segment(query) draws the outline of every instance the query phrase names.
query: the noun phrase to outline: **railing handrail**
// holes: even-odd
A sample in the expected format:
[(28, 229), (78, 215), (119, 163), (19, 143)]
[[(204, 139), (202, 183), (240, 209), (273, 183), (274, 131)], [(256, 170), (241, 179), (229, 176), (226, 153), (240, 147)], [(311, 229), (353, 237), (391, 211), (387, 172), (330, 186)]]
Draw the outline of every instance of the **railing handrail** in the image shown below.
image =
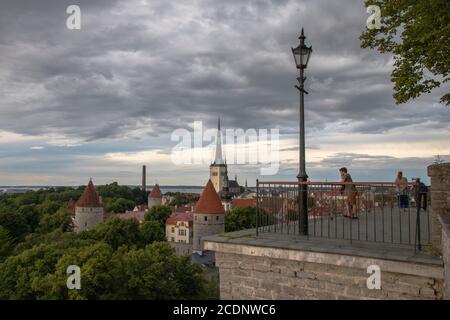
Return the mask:
[[(345, 185), (366, 186), (393, 186), (397, 188), (398, 184), (394, 182), (315, 182), (309, 181), (305, 182), (293, 181), (257, 181), (257, 185), (266, 185), (271, 184), (275, 185), (279, 184), (288, 185), (321, 185), (340, 186)], [(416, 184), (412, 182), (408, 182), (407, 186), (413, 186)]]

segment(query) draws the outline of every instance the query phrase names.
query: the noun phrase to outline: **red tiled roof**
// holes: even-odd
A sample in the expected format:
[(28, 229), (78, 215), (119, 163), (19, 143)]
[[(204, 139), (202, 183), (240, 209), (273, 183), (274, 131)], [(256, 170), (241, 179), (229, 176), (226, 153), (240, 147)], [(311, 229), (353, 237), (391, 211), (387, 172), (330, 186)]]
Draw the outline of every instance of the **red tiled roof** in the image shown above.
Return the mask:
[(231, 207), (234, 208), (239, 208), (252, 207), (256, 207), (256, 199), (248, 198), (234, 198), (236, 199), (232, 199)]
[(188, 212), (192, 211), (192, 207), (188, 206), (181, 206), (179, 207), (175, 208), (174, 207), (173, 212)]
[(155, 184), (150, 194), (150, 198), (162, 198), (162, 194), (160, 188), (158, 184)]
[(83, 193), (74, 206), (79, 207), (103, 207), (103, 206), (100, 201), (100, 199), (91, 180), (90, 180), (88, 184)]
[(193, 213), (191, 212), (173, 212), (170, 217), (166, 220), (166, 224), (169, 225), (174, 225), (179, 221), (183, 221), (187, 222), (192, 223), (193, 219)]
[(194, 209), (194, 213), (213, 214), (217, 214), (221, 213), (224, 214), (225, 212), (219, 197), (210, 179), (208, 181)]

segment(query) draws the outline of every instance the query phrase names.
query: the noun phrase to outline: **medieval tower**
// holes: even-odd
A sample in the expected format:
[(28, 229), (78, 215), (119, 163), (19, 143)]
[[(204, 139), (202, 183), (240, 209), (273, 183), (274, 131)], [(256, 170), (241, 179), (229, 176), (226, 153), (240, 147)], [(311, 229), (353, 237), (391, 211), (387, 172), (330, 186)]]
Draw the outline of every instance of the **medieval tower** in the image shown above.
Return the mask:
[(204, 189), (193, 211), (193, 251), (201, 254), (203, 250), (203, 237), (223, 233), (225, 229), (225, 220), (224, 222), (225, 212), (220, 199), (210, 179)]
[(148, 208), (149, 210), (153, 207), (155, 206), (162, 205), (162, 194), (160, 188), (158, 184), (155, 184), (153, 188), (148, 197)]
[(74, 226), (74, 231), (79, 232), (91, 229), (96, 225), (103, 222), (104, 214), (104, 209), (100, 199), (95, 189), (95, 188), (91, 178), (82, 195), (75, 204), (75, 216), (73, 220)]
[(216, 143), (215, 158), (214, 162), (210, 166), (210, 179), (214, 188), (217, 192), (221, 192), (223, 189), (225, 180), (228, 180), (227, 175), (227, 167), (226, 163), (223, 159), (222, 154), (222, 140), (220, 124), (220, 119), (219, 117), (218, 122), (217, 136)]

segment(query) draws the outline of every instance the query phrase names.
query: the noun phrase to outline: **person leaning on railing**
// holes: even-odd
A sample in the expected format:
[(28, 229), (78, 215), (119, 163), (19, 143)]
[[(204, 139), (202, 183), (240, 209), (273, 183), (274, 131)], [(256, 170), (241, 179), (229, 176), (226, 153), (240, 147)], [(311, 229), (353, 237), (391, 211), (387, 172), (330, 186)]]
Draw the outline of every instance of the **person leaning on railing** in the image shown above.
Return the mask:
[(414, 188), (413, 186), (415, 200), (417, 209), (418, 208), (422, 208), (424, 210), (428, 209), (427, 208), (427, 200), (428, 188), (424, 183), (420, 181), (420, 178), (416, 178), (415, 180), (414, 178)]
[(358, 218), (357, 213), (357, 204), (356, 206), (357, 198), (357, 191), (355, 185), (350, 183), (353, 181), (346, 167), (339, 168), (341, 178), (341, 182), (346, 183), (341, 186), (341, 192), (345, 192), (346, 198), (347, 214), (344, 214), (344, 217), (348, 217), (354, 219)]

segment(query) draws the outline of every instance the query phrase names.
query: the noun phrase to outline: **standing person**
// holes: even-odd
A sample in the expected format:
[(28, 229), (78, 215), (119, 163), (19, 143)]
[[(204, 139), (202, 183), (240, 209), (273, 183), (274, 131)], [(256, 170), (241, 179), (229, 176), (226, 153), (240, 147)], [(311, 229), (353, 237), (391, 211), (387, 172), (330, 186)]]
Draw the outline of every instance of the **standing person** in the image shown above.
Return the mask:
[(408, 185), (408, 183), (407, 178), (403, 176), (402, 170), (397, 173), (397, 179), (396, 177), (395, 183), (397, 187), (398, 197), (399, 208), (404, 210), (403, 211), (410, 207), (409, 206)]
[(357, 192), (356, 188), (354, 184), (349, 184), (353, 181), (350, 174), (348, 172), (346, 167), (343, 167), (339, 170), (341, 178), (341, 182), (345, 183), (347, 184), (342, 185), (341, 191), (344, 191), (346, 195), (347, 214), (344, 214), (345, 217), (354, 218), (358, 218), (357, 215), (357, 207), (356, 202)]
[(424, 210), (428, 209), (427, 208), (427, 203), (428, 187), (422, 182), (421, 182), (420, 178), (416, 178), (415, 181), (414, 186), (414, 190), (416, 206), (417, 208), (421, 208)]

